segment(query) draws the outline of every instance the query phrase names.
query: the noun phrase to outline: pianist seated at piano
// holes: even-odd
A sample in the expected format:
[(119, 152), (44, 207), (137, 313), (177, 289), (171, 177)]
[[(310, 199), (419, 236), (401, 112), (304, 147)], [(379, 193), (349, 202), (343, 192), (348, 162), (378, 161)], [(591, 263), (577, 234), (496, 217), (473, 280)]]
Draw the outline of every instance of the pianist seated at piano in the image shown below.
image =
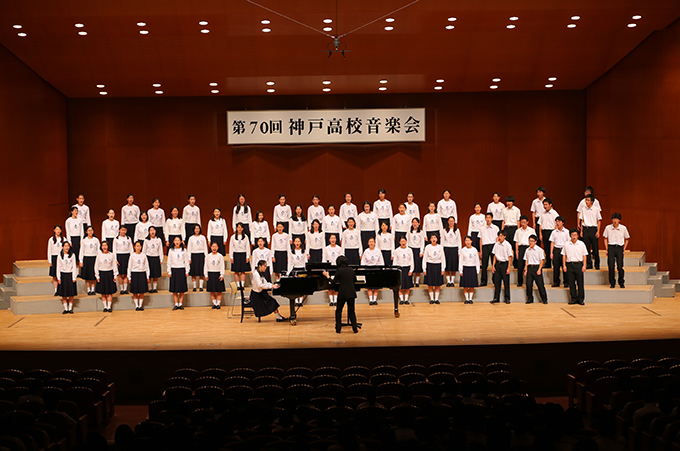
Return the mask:
[[(337, 269), (333, 278), (332, 283), (338, 286), (338, 304), (335, 313), (335, 327), (336, 333), (341, 333), (342, 325), (342, 313), (344, 305), (347, 304), (349, 321), (354, 333), (358, 333), (358, 326), (355, 311), (355, 305), (356, 293), (355, 284), (357, 280), (354, 269), (348, 266), (348, 259), (343, 255), (339, 255), (336, 261)], [(329, 273), (324, 271), (324, 277), (330, 278)]]
[[(332, 265), (335, 266), (338, 264), (336, 262), (339, 256), (344, 255), (344, 251), (341, 247), (337, 245), (337, 238), (335, 234), (331, 234), (329, 237), (329, 245), (324, 248), (323, 257), (323, 261)], [(338, 295), (337, 291), (330, 289), (328, 291), (329, 295), (330, 307), (335, 307), (337, 304)]]
[[(368, 240), (368, 249), (364, 250), (361, 261), (361, 266), (384, 266), (384, 261), (382, 252), (376, 248), (376, 241), (374, 237), (370, 237)], [(369, 299), (369, 305), (378, 305), (377, 298), (379, 288), (373, 287), (367, 287), (367, 292)]]
[(275, 312), (277, 322), (284, 322), (288, 319), (279, 314), (279, 304), (268, 292), (268, 290), (278, 288), (278, 285), (274, 285), (266, 280), (264, 275), (267, 270), (267, 263), (264, 259), (257, 262), (257, 271), (252, 272), (252, 289), (250, 299), (255, 315), (258, 318), (266, 316)]
[[(295, 237), (293, 241), (293, 249), (288, 250), (288, 267), (290, 270), (289, 275), (297, 272), (304, 271), (310, 255), (307, 253), (300, 237)], [(294, 299), (296, 307), (302, 306), (304, 297), (298, 297)]]

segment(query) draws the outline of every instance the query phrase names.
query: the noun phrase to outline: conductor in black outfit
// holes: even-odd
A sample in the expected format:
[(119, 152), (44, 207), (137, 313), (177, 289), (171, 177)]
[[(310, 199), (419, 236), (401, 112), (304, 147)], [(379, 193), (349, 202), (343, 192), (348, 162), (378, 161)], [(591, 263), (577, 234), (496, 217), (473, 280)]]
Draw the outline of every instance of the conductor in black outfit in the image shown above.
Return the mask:
[[(356, 276), (354, 270), (348, 266), (348, 259), (344, 256), (339, 256), (336, 261), (337, 267), (335, 275), (331, 282), (338, 284), (338, 302), (335, 314), (335, 327), (336, 333), (340, 333), (342, 326), (342, 313), (344, 305), (347, 304), (348, 310), (348, 317), (354, 333), (358, 333), (357, 321), (355, 313), (355, 305), (356, 293), (355, 288)], [(329, 277), (328, 273), (324, 272), (325, 277)]]

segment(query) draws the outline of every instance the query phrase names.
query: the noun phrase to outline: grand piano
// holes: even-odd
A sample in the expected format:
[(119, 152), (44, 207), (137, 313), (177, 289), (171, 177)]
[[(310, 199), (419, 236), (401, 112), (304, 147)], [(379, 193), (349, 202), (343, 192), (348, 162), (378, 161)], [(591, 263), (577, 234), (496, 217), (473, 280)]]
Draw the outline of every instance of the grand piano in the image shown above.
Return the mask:
[[(327, 271), (332, 277), (337, 267), (328, 263), (307, 263), (305, 270), (295, 272), (288, 276), (282, 276), (278, 282), (279, 288), (273, 290), (273, 294), (288, 298), (290, 305), (290, 314), (289, 318), (291, 325), (297, 325), (296, 314), (295, 298), (310, 295), (317, 291), (322, 291), (334, 288), (330, 281), (322, 272)], [(398, 307), (399, 303), (399, 291), (401, 284), (401, 272), (399, 268), (394, 266), (370, 266), (350, 265), (354, 270), (358, 280), (354, 287), (357, 291), (365, 287), (388, 288), (393, 291), (394, 309), (394, 314), (397, 319), (400, 315)]]

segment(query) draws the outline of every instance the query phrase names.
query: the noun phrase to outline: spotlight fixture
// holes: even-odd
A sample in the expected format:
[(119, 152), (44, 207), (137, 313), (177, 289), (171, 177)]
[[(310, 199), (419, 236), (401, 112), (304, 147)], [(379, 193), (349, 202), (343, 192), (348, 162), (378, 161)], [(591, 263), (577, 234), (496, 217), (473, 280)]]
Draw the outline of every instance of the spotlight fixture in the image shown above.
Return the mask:
[(137, 22), (137, 26), (144, 27), (142, 26), (146, 26), (146, 23), (144, 22)]
[(150, 32), (147, 30), (140, 30), (139, 33), (143, 35), (146, 35)]
[(204, 26), (208, 25), (208, 22), (206, 21), (199, 21), (198, 24), (202, 26)]
[(323, 83), (321, 84), (327, 85), (331, 84), (331, 81), (329, 80), (325, 80), (321, 82)]
[(210, 32), (210, 30), (208, 29), (201, 29), (200, 31), (201, 33), (206, 34)]
[(327, 88), (323, 88), (322, 91), (325, 92), (330, 92), (331, 90), (331, 88), (325, 87)]
[(271, 86), (272, 86), (276, 83), (273, 81), (268, 81), (267, 80), (266, 85)]
[(156, 88), (162, 87), (161, 86), (161, 84), (160, 83), (156, 83), (151, 85)]
[(509, 29), (514, 29), (516, 26), (514, 24), (510, 24), (505, 27)]
[(328, 32), (332, 31), (334, 29), (331, 27), (325, 27), (324, 26), (323, 31)]
[(387, 87), (383, 86), (382, 86), (378, 88), (380, 92), (381, 91), (386, 91), (387, 89)]
[(25, 37), (28, 35), (26, 34), (27, 33), (22, 32), (18, 33), (18, 36), (21, 37)]
[(263, 25), (267, 25), (271, 23), (270, 20), (268, 20), (264, 19), (266, 20), (261, 20), (261, 24)]
[(576, 26), (576, 24), (575, 24), (571, 23), (573, 24), (569, 24), (568, 23), (567, 28), (575, 28)]
[(627, 25), (629, 28), (633, 28), (637, 26), (637, 24), (635, 23), (630, 23)]
[(512, 21), (516, 21), (520, 18), (516, 16), (513, 16), (508, 19)]
[(328, 24), (332, 23), (333, 21), (332, 19), (328, 18), (327, 18), (323, 20), (323, 23)]
[(444, 83), (445, 80), (443, 79), (438, 79), (437, 78), (436, 83)]
[(212, 82), (213, 83), (209, 83), (209, 86), (215, 87), (213, 86), (218, 86), (218, 83)]
[(642, 16), (640, 15), (636, 15), (632, 16), (633, 21), (634, 20), (638, 20), (642, 18)]
[(83, 28), (84, 26), (84, 24), (80, 23), (76, 23), (75, 26), (77, 28)]
[(442, 86), (435, 86), (434, 89), (437, 90), (441, 90), (443, 89)]
[(267, 33), (271, 32), (271, 29), (269, 28), (262, 28), (262, 32)]
[(383, 79), (379, 81), (379, 83), (384, 84), (388, 83), (388, 80), (384, 79)]
[(219, 90), (215, 89), (210, 91), (212, 92), (211, 93), (215, 94), (219, 93)]
[(455, 29), (455, 26), (453, 25), (448, 25), (445, 27), (448, 31), (449, 30)]
[(557, 77), (549, 77), (548, 80), (549, 81), (553, 82), (557, 80)]
[(581, 17), (577, 15), (575, 15), (571, 17), (571, 20), (577, 21), (575, 20), (580, 20)]
[(163, 92), (162, 90), (158, 90), (154, 92), (156, 93), (155, 94), (159, 95), (164, 93)]
[(395, 19), (393, 18), (387, 18), (386, 17), (385, 22), (391, 23), (395, 21)]
[(498, 85), (491, 85), (490, 88), (491, 89), (493, 90), (498, 89)]
[(100, 91), (99, 94), (102, 95), (106, 95), (109, 94), (105, 91)]
[(78, 32), (79, 35), (84, 36), (88, 34), (86, 31), (82, 31)]
[(13, 28), (17, 29), (21, 29), (22, 27), (22, 25), (16, 24), (12, 26), (14, 27)]
[(455, 21), (458, 19), (455, 17), (449, 17), (447, 20), (451, 22)]
[(501, 81), (501, 78), (494, 78), (491, 80), (495, 83), (497, 83)]
[(383, 28), (387, 31), (391, 31), (395, 28), (391, 26), (387, 26)]
[(275, 91), (276, 90), (271, 88), (266, 90), (268, 91), (266, 92), (270, 93), (274, 93)]
[(103, 84), (99, 84), (95, 86), (100, 89), (106, 88), (105, 87), (105, 85)]
[(552, 84), (546, 84), (545, 87), (547, 88), (551, 88), (555, 86)]

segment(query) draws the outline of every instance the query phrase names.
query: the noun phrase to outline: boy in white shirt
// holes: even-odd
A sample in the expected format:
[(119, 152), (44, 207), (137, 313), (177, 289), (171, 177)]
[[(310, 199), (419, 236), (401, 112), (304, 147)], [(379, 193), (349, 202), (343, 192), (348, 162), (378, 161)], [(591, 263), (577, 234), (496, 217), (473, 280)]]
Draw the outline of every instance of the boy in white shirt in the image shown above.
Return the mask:
[(580, 210), (579, 215), (581, 234), (584, 243), (589, 253), (587, 261), (587, 268), (592, 270), (593, 264), (596, 270), (600, 270), (599, 242), (601, 223), (601, 209), (595, 206), (595, 197), (591, 194), (586, 197), (585, 202), (585, 206)]
[(618, 268), (618, 280), (620, 288), (625, 288), (625, 272), (623, 267), (624, 255), (628, 245), (630, 236), (628, 230), (624, 225), (620, 224), (621, 218), (621, 214), (616, 212), (611, 215), (612, 223), (606, 227), (603, 234), (605, 246), (607, 253), (610, 288), (615, 288), (616, 281), (615, 272), (615, 263)]

